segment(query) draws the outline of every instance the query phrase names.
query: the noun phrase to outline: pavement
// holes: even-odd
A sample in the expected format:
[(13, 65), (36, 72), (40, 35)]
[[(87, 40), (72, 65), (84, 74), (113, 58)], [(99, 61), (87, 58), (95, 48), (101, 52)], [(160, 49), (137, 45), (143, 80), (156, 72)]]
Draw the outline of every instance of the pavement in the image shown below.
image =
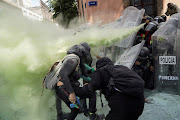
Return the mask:
[[(156, 91), (158, 90), (150, 91), (151, 94), (147, 97), (147, 98), (151, 100), (147, 103), (145, 103), (145, 105), (143, 113), (139, 118), (138, 120), (180, 120), (180, 96), (178, 95), (166, 92), (162, 92), (160, 93)], [(147, 93), (146, 91), (145, 93)]]
[[(159, 92), (156, 90), (145, 90), (145, 97), (149, 100), (147, 101), (149, 102), (145, 103), (144, 110), (142, 114), (139, 118), (138, 120), (180, 120), (180, 96), (170, 90), (162, 91), (164, 92)], [(103, 99), (104, 107), (101, 107), (100, 99), (98, 95), (97, 97), (97, 113), (100, 114), (104, 113), (103, 114), (107, 115), (110, 109), (107, 104), (107, 102), (103, 96)], [(87, 120), (89, 119), (82, 114), (82, 113), (77, 116), (76, 120)], [(170, 91), (172, 92), (169, 92)]]

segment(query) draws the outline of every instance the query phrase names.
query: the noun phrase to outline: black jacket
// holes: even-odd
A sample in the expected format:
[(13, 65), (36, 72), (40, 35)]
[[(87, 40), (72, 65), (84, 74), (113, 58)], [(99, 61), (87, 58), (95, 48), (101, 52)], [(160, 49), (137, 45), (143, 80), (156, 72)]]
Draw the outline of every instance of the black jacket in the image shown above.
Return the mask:
[(135, 97), (140, 98), (144, 98), (144, 82), (141, 78), (140, 76), (139, 76), (134, 72), (128, 68), (124, 66), (120, 65), (113, 65), (105, 59), (103, 60), (99, 62), (99, 60), (96, 65), (98, 68), (92, 75), (91, 79), (91, 83), (89, 84), (89, 88), (92, 90), (98, 90), (102, 89), (102, 92), (105, 96), (107, 98), (111, 95), (111, 91), (109, 89), (108, 85), (111, 78), (113, 78), (115, 83), (116, 87), (117, 88), (125, 94)]

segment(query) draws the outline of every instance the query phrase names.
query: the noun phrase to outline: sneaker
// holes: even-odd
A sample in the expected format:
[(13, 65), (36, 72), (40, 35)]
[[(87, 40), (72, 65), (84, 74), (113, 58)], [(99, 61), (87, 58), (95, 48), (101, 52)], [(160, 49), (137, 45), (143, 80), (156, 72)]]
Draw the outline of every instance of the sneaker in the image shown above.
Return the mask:
[(98, 115), (94, 113), (94, 114), (89, 115), (89, 120), (103, 120), (105, 117), (105, 115), (103, 114)]

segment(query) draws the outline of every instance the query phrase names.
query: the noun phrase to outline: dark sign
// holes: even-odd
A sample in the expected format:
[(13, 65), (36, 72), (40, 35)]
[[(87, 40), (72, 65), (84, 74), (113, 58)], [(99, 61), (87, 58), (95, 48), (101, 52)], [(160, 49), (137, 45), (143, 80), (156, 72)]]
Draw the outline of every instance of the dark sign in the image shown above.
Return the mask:
[(97, 1), (90, 1), (89, 4), (89, 6), (97, 6)]

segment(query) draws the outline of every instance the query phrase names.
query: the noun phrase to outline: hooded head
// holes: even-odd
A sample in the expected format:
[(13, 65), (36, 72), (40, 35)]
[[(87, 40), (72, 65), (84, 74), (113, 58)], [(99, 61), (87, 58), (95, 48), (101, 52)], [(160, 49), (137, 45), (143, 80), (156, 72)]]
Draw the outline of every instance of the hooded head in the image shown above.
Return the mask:
[(173, 7), (173, 3), (169, 3), (167, 4), (168, 8), (172, 9)]
[(83, 59), (86, 64), (91, 64), (92, 62), (92, 58), (90, 52), (90, 47), (88, 43), (84, 42), (85, 43), (82, 43), (79, 45), (82, 51), (82, 55)]
[(108, 58), (106, 57), (105, 57), (98, 59), (98, 61), (96, 63), (96, 69), (99, 69), (107, 65), (114, 65), (112, 61)]
[(89, 53), (90, 51), (90, 47), (88, 43), (84, 42), (79, 45), (83, 46)]
[(74, 54), (78, 55), (81, 59), (82, 60), (86, 63), (91, 63), (92, 62), (92, 58), (90, 52), (90, 45), (89, 47), (88, 43), (84, 42), (84, 43), (79, 44), (81, 45), (75, 45), (68, 50), (67, 53), (68, 54)]
[(84, 63), (90, 64), (92, 62), (92, 58), (90, 52), (90, 47), (87, 43), (83, 42), (85, 43), (81, 43), (80, 45), (75, 45), (68, 50), (67, 53), (68, 54), (77, 54), (75, 55), (79, 56), (80, 60), (80, 67), (83, 75), (86, 76), (87, 76), (85, 69), (85, 67)]

